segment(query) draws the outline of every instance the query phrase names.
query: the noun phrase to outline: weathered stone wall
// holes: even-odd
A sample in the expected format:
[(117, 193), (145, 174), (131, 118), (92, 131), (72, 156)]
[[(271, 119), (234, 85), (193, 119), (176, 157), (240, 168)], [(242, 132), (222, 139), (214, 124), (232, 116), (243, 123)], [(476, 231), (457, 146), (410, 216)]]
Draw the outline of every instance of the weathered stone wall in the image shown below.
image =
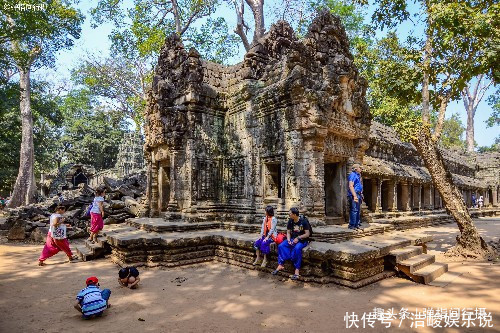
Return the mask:
[(144, 156), (143, 147), (144, 143), (141, 134), (138, 132), (134, 132), (132, 133), (125, 133), (124, 137), (119, 145), (119, 149), (117, 157), (117, 161), (115, 165), (115, 169), (117, 170), (117, 177), (119, 178), (138, 172), (144, 168)]
[[(227, 67), (201, 60), (196, 50), (185, 50), (178, 37), (174, 36), (167, 39), (161, 52), (149, 94), (145, 128), (149, 183), (148, 192), (151, 214), (155, 215), (162, 211), (178, 211), (185, 217), (209, 218), (215, 214), (232, 219), (253, 221), (257, 209), (260, 215), (264, 205), (272, 204), (283, 216), (291, 206), (297, 206), (311, 218), (319, 221), (325, 219), (325, 199), (336, 200), (337, 208), (332, 217), (343, 216), (345, 209), (345, 178), (348, 167), (355, 161), (361, 161), (367, 142), (370, 120), (368, 107), (365, 99), (366, 81), (359, 76), (348, 48), (348, 40), (339, 19), (324, 12), (315, 19), (304, 39), (298, 40), (287, 22), (279, 22), (271, 27), (270, 31), (253, 46), (240, 64)], [(339, 183), (332, 187), (325, 183), (326, 178)], [(325, 176), (325, 168), (331, 171), (332, 176)], [(331, 189), (335, 193), (325, 193), (325, 188)]]

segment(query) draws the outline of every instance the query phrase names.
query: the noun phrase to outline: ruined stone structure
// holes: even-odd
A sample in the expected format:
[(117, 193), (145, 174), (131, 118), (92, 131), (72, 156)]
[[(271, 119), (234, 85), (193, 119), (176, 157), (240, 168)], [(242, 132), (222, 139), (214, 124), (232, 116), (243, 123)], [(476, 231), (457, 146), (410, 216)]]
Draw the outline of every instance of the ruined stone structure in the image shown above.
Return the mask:
[(139, 132), (135, 132), (131, 133), (125, 133), (124, 137), (121, 142), (119, 146), (119, 151), (117, 157), (117, 161), (115, 165), (115, 169), (117, 170), (117, 176), (120, 178), (137, 172), (144, 168), (144, 157), (143, 148), (144, 142), (142, 136)]
[(489, 153), (477, 154), (476, 153), (474, 161), (476, 165), (477, 171), (477, 176), (484, 180), (488, 187), (478, 194), (483, 196), (485, 199), (485, 206), (491, 205), (495, 206), (499, 206), (500, 202), (500, 152), (487, 152)]
[(368, 144), (370, 117), (365, 97), (366, 83), (359, 75), (349, 51), (346, 33), (339, 19), (325, 12), (314, 20), (306, 36), (299, 41), (286, 21), (274, 24), (266, 35), (253, 45), (242, 63), (228, 67), (202, 60), (196, 50), (185, 50), (179, 38), (175, 35), (167, 39), (161, 52), (149, 95), (145, 129), (146, 139), (145, 145), (149, 176), (148, 194), (151, 215), (155, 216), (162, 212), (176, 212), (186, 219), (208, 219), (216, 216), (220, 219), (254, 222), (256, 213), (260, 216), (265, 205), (270, 204), (277, 208), (278, 215), (284, 216), (291, 206), (297, 206), (314, 221), (343, 220), (346, 209), (346, 174), (352, 163), (361, 161)]
[[(364, 168), (363, 177), (365, 200), (371, 212), (396, 212), (416, 210), (430, 210), (444, 208), (439, 193), (433, 188), (431, 177), (413, 145), (401, 142), (392, 128), (373, 121), (370, 130), (370, 144), (363, 159)], [(488, 155), (478, 154), (475, 160), (470, 156), (448, 150), (440, 149), (448, 171), (452, 173), (452, 179), (462, 192), (464, 200), (470, 207), (472, 195), (474, 192), (477, 198), (482, 194), (485, 199), (485, 206), (489, 205), (489, 198), (498, 187), (499, 179), (499, 162), (498, 155), (484, 158)]]
[(85, 184), (89, 185), (92, 178), (95, 176), (96, 172), (93, 166), (82, 164), (67, 164), (60, 169), (48, 174), (43, 174), (42, 172), (40, 183), (40, 194), (45, 197), (55, 195), (56, 193), (77, 188), (79, 184)]

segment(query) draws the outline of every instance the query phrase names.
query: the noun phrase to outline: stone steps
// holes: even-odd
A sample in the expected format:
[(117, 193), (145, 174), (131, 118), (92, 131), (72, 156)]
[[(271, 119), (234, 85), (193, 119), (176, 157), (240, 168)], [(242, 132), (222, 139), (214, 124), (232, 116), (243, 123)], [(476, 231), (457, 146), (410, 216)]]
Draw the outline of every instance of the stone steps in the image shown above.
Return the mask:
[(425, 284), (429, 284), (430, 283), (448, 271), (448, 264), (444, 263), (434, 263), (420, 269), (413, 273), (414, 274), (414, 278), (417, 282)]
[(390, 251), (388, 257), (388, 263), (417, 283), (426, 284), (430, 283), (448, 271), (448, 264), (435, 262), (435, 256), (423, 253), (423, 249), (422, 246), (409, 246), (406, 247)]
[(78, 257), (83, 261), (88, 261), (96, 259), (104, 256), (105, 254), (110, 252), (110, 248), (107, 244), (107, 239), (103, 236), (99, 236), (96, 243), (92, 243), (86, 239), (84, 242), (76, 243), (74, 246)]

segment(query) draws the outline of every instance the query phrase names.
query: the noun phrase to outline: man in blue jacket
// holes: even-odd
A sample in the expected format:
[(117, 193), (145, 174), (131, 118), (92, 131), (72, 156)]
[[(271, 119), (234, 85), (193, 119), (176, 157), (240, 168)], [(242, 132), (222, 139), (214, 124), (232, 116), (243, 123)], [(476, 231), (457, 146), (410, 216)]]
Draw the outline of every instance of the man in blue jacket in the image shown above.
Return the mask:
[(350, 207), (349, 224), (349, 229), (355, 229), (353, 230), (361, 229), (360, 211), (360, 207), (363, 199), (363, 188), (361, 174), (361, 167), (358, 163), (352, 165), (352, 171), (348, 177), (348, 184), (349, 188), (348, 193), (348, 198)]

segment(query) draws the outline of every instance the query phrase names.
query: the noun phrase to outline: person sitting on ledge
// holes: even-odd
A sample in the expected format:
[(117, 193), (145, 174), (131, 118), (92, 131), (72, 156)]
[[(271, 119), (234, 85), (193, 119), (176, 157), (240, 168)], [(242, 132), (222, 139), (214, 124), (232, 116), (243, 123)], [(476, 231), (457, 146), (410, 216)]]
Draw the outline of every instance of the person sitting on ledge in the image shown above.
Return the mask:
[(309, 240), (311, 227), (307, 219), (303, 217), (300, 217), (298, 208), (292, 207), (289, 213), (290, 218), (287, 225), (287, 241), (282, 242), (278, 247), (278, 267), (271, 273), (276, 276), (280, 271), (284, 269), (284, 262), (287, 260), (292, 260), (295, 268), (295, 272), (291, 277), (292, 280), (298, 280), (300, 275), (300, 271), (302, 260), (302, 250), (309, 244)]
[(135, 289), (140, 280), (139, 275), (139, 271), (134, 267), (126, 267), (121, 269), (120, 269), (118, 274), (119, 276), (118, 281), (121, 286), (127, 287), (131, 289)]
[(274, 216), (274, 212), (273, 207), (269, 205), (265, 208), (266, 215), (263, 219), (261, 230), (260, 237), (259, 239), (255, 241), (254, 246), (257, 256), (253, 264), (254, 266), (257, 265), (260, 260), (260, 254), (262, 253), (264, 258), (262, 262), (261, 267), (266, 267), (267, 263), (267, 255), (270, 251), (270, 244), (275, 241), (278, 234), (276, 226), (277, 226), (277, 220)]

